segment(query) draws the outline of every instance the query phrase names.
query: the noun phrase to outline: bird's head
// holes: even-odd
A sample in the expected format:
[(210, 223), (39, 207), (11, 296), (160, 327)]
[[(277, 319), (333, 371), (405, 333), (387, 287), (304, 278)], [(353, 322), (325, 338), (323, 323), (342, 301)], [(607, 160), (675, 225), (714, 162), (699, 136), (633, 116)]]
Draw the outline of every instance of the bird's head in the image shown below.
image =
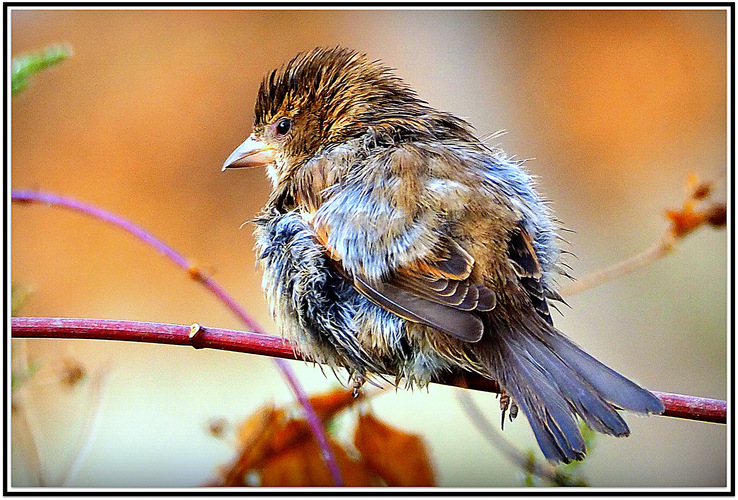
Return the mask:
[(435, 138), (446, 133), (464, 140), (473, 140), (470, 126), (464, 121), (449, 114), (436, 111), (418, 97), (414, 91), (378, 61), (370, 61), (366, 55), (347, 48), (318, 48), (299, 54), (281, 67), (268, 74), (261, 83), (255, 106), (253, 134), (227, 158), (223, 168), (266, 166), (274, 184), (315, 155), (327, 148), (365, 134), (370, 127), (379, 138), (394, 143), (409, 138)]

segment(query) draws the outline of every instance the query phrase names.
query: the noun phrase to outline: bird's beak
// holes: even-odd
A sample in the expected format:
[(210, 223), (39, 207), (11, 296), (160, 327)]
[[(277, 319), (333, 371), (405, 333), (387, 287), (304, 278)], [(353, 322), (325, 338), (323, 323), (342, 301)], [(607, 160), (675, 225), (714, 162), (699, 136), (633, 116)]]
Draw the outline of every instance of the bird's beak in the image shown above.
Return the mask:
[(274, 150), (261, 141), (257, 140), (253, 134), (249, 138), (236, 148), (227, 159), (223, 165), (222, 172), (229, 168), (239, 168), (264, 166), (274, 161)]

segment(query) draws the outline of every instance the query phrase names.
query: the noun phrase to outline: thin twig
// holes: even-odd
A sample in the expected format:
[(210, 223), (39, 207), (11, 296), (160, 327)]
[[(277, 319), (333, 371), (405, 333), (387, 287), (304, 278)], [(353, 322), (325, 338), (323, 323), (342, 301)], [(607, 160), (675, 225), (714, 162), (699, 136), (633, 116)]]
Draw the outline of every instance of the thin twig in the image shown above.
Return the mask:
[[(245, 323), (246, 327), (257, 333), (266, 334), (261, 325), (240, 306), (233, 298), (208, 275), (175, 250), (139, 226), (124, 218), (95, 206), (77, 200), (52, 193), (29, 190), (14, 190), (11, 194), (12, 200), (16, 202), (37, 202), (69, 209), (88, 215), (113, 225), (124, 230), (155, 249), (180, 267), (186, 270), (190, 277), (201, 283)], [(323, 452), (323, 456), (337, 486), (344, 484), (335, 457), (327, 442), (323, 426), (306, 398), (302, 398), (308, 403), (303, 406), (307, 420)], [(285, 372), (285, 377), (290, 381), (290, 385), (299, 401), (301, 396), (295, 391), (299, 384), (292, 374)], [(277, 363), (280, 369), (284, 369), (285, 365)]]
[[(299, 383), (294, 372), (285, 359), (276, 359), (277, 364), (279, 365), (284, 376), (291, 387), (299, 402), (304, 409), (311, 409), (305, 412), (305, 418), (310, 427), (324, 429), (321, 422), (317, 416), (307, 394)], [(342, 475), (335, 458), (332, 453), (331, 447), (324, 432), (313, 432), (314, 436), (318, 442), (322, 457), (329, 469), (331, 475), (336, 486), (344, 486)], [(327, 456), (326, 451), (329, 451), (331, 454)]]
[(687, 176), (686, 187), (687, 196), (680, 209), (668, 210), (664, 213), (671, 224), (657, 243), (643, 252), (605, 269), (593, 273), (563, 287), (561, 291), (561, 296), (569, 296), (597, 286), (608, 281), (615, 279), (647, 266), (674, 251), (681, 240), (702, 226), (710, 226), (714, 228), (724, 228), (727, 222), (727, 208), (725, 203), (717, 202), (706, 203), (713, 192), (717, 181), (701, 182), (694, 172)]
[[(12, 419), (15, 424), (20, 430), (21, 434), (25, 436), (27, 441), (27, 445), (22, 447), (25, 453), (28, 464), (30, 469), (36, 477), (37, 484), (40, 486), (46, 486), (43, 474), (39, 451), (39, 448), (36, 436), (28, 416), (24, 386), (27, 379), (23, 383), (19, 382), (19, 387), (12, 391), (11, 400), (11, 405)], [(18, 346), (18, 351), (12, 361), (15, 365), (15, 372), (25, 379), (28, 375), (30, 371), (26, 342), (20, 342)]]
[(457, 391), (455, 396), (467, 414), (472, 423), (485, 438), (510, 461), (519, 468), (543, 478), (554, 481), (558, 478), (554, 467), (546, 463), (531, 462), (525, 454), (521, 452), (501, 436), (487, 419), (484, 414), (470, 396), (465, 391)]
[(76, 477), (82, 464), (88, 453), (96, 437), (102, 413), (102, 400), (105, 382), (109, 370), (107, 366), (102, 366), (94, 375), (90, 383), (90, 405), (91, 410), (88, 413), (85, 426), (86, 434), (78, 451), (62, 482), (63, 487), (68, 487)]
[(561, 292), (562, 296), (567, 297), (602, 284), (633, 272), (648, 265), (670, 253), (675, 248), (677, 240), (671, 231), (667, 231), (659, 242), (641, 253), (607, 268), (600, 270), (568, 284), (562, 287)]
[[(296, 356), (294, 348), (280, 337), (232, 330), (200, 327), (196, 342), (190, 338), (191, 326), (114, 320), (59, 318), (11, 318), (12, 338), (57, 338), (115, 340), (162, 343), (249, 353), (288, 359), (303, 359)], [(726, 423), (727, 403), (722, 400), (652, 391), (665, 404), (665, 416), (717, 423)], [(434, 379), (436, 383), (489, 392), (500, 392), (496, 382), (472, 373), (464, 372)]]

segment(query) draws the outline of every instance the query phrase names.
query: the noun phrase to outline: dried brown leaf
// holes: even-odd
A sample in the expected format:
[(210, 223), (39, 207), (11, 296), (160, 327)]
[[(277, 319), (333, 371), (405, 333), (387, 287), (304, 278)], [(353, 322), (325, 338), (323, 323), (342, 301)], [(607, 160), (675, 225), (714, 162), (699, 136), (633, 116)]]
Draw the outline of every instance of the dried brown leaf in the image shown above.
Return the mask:
[(331, 418), (336, 414), (356, 402), (358, 398), (353, 396), (353, 390), (346, 390), (341, 389), (317, 395), (309, 398), (315, 412), (320, 419), (325, 421)]
[(722, 203), (716, 203), (709, 206), (705, 211), (705, 218), (710, 225), (717, 228), (726, 226), (727, 220), (727, 209), (726, 204)]
[[(261, 478), (260, 485), (273, 487), (320, 486), (334, 486), (333, 479), (322, 457), (321, 452), (314, 439), (306, 439), (269, 458), (264, 464), (260, 471)], [(330, 445), (341, 473), (345, 486), (379, 486), (379, 481), (362, 462), (351, 460), (344, 449), (334, 441), (330, 441)]]
[(672, 222), (671, 233), (678, 238), (684, 237), (705, 223), (717, 228), (725, 227), (727, 216), (726, 204), (722, 203), (714, 203), (701, 210), (697, 207), (711, 196), (714, 186), (713, 182), (701, 182), (695, 173), (690, 173), (686, 180), (686, 187), (688, 196), (680, 210), (666, 210), (666, 216)]
[(370, 414), (360, 416), (354, 436), (354, 443), (368, 466), (390, 486), (435, 486), (435, 479), (432, 464), (424, 442), (420, 436), (403, 432), (380, 421)]
[(674, 236), (681, 238), (692, 232), (704, 223), (705, 219), (702, 213), (694, 211), (690, 204), (685, 204), (685, 207), (681, 210), (667, 210), (666, 215), (672, 224), (671, 230)]
[[(237, 457), (230, 463), (219, 468), (218, 474), (220, 478), (210, 480), (207, 484), (211, 486), (246, 486), (246, 475), (250, 472), (260, 474), (267, 468), (266, 482), (275, 484), (286, 481), (283, 485), (314, 485), (325, 479), (325, 485), (334, 485), (333, 480), (321, 455), (303, 455), (307, 450), (318, 449), (311, 430), (305, 420), (289, 418), (286, 410), (267, 405), (258, 410), (237, 428)], [(312, 405), (319, 417), (323, 420), (327, 420), (358, 400), (353, 397), (352, 391), (338, 390), (310, 398)], [(345, 451), (340, 450), (346, 461), (338, 460), (339, 469), (350, 477), (344, 477), (345, 484), (359, 485), (377, 484), (378, 480), (375, 476), (373, 483), (367, 479), (366, 467), (347, 458)], [(306, 468), (315, 468), (320, 464), (323, 472), (305, 473)], [(311, 460), (308, 464), (295, 462), (295, 457), (303, 456), (303, 460)], [(324, 471), (327, 477), (320, 476)]]
[(271, 404), (267, 404), (259, 409), (247, 419), (240, 424), (237, 430), (237, 441), (240, 448), (246, 448), (253, 447), (257, 441), (264, 441), (264, 435), (268, 429), (283, 420), (284, 412), (276, 408)]
[(71, 357), (67, 357), (61, 360), (61, 366), (59, 370), (59, 379), (61, 384), (68, 389), (72, 388), (85, 378), (86, 374), (86, 368), (76, 359)]
[(246, 472), (264, 460), (271, 451), (274, 438), (285, 425), (285, 414), (283, 410), (275, 409), (273, 405), (266, 405), (258, 410), (240, 425), (237, 431), (238, 456), (232, 463), (222, 468), (220, 472), (222, 479), (221, 486), (243, 486)]
[(306, 421), (302, 420), (289, 420), (275, 433), (270, 444), (270, 452), (273, 453), (279, 452), (301, 441), (305, 440), (312, 435), (311, 430)]

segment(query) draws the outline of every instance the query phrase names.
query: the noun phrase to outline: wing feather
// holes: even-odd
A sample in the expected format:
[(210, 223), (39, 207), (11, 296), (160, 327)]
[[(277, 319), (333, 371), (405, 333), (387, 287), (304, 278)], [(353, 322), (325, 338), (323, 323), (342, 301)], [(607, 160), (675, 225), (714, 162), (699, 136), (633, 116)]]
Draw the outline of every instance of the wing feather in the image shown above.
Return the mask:
[(541, 266), (534, 249), (532, 235), (520, 225), (515, 232), (511, 235), (508, 247), (509, 260), (518, 277), (521, 286), (526, 293), (537, 313), (549, 324), (553, 324), (548, 305), (547, 296), (559, 296), (554, 292), (546, 291), (541, 280), (542, 274)]
[[(326, 252), (342, 275), (352, 282), (355, 289), (373, 303), (409, 321), (428, 325), (466, 342), (477, 342), (483, 337), (484, 325), (478, 313), (492, 310), (496, 304), (496, 297), (493, 291), (481, 284), (473, 282), (470, 276), (474, 266), (474, 258), (458, 244), (449, 238), (441, 238), (432, 258), (419, 260), (397, 270), (392, 277), (382, 281), (370, 280), (358, 273), (350, 275), (342, 265), (340, 255), (328, 244), (330, 229), (324, 224), (314, 228), (316, 239), (326, 248)], [(314, 225), (316, 221), (311, 217), (305, 218)]]
[(356, 289), (369, 300), (407, 320), (428, 325), (467, 342), (477, 342), (482, 338), (484, 326), (480, 317), (472, 313), (449, 307), (440, 306), (419, 296), (388, 283), (380, 282), (371, 285), (360, 277), (355, 275), (353, 283)]

